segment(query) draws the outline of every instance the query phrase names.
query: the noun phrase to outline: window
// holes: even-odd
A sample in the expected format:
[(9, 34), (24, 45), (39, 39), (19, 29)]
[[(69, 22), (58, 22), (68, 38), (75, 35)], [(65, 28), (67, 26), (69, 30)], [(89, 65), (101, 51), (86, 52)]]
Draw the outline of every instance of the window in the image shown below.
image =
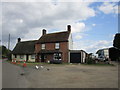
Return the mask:
[(20, 55), (20, 59), (23, 59), (24, 57), (24, 55)]
[(42, 44), (42, 49), (45, 49), (45, 44)]
[(55, 49), (59, 49), (60, 47), (59, 43), (55, 43)]
[(54, 60), (61, 60), (61, 53), (54, 53)]
[(31, 59), (35, 59), (35, 55), (33, 55), (35, 54), (31, 55)]

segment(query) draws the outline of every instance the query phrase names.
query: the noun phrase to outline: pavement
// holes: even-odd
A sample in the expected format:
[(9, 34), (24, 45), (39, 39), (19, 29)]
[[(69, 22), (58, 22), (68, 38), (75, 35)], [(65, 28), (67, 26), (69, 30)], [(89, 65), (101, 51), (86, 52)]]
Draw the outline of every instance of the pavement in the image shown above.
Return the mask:
[(24, 72), (24, 69), (23, 68), (16, 65), (14, 65), (10, 63), (6, 62), (6, 60), (3, 60), (2, 63), (2, 88), (27, 88), (27, 79), (26, 81), (24, 74), (23, 76), (19, 75)]
[[(47, 64), (43, 65), (43, 68), (40, 67), (42, 65), (37, 65), (39, 66), (39, 69), (35, 69), (35, 65), (26, 67), (26, 68), (9, 63), (5, 61), (3, 61), (3, 69), (2, 79), (3, 77), (2, 86), (4, 88), (118, 88), (118, 66), (98, 66), (80, 65), (82, 64), (74, 65), (55, 65)], [(23, 74), (25, 75), (20, 75)]]

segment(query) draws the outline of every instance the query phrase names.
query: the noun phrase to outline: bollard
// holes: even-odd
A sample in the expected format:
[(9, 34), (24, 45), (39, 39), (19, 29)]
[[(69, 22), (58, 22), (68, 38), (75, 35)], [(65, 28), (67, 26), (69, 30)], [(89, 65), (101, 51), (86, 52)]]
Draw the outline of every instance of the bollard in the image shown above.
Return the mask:
[(23, 67), (26, 67), (27, 65), (24, 59)]
[(18, 64), (20, 64), (20, 61), (18, 61)]
[(16, 63), (16, 59), (14, 63), (15, 65)]

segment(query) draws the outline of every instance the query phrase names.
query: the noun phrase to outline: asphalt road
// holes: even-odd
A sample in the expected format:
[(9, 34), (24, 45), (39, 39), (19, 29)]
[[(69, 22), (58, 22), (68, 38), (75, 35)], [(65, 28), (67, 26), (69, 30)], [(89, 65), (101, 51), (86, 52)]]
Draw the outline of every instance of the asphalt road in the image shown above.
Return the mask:
[[(80, 65), (58, 65), (44, 64), (43, 66), (44, 68), (35, 69), (35, 65), (31, 66), (28, 66), (25, 68), (15, 65), (12, 64), (5, 61), (3, 61), (2, 70), (3, 70), (2, 79), (3, 79), (2, 84), (2, 88), (117, 88), (118, 86), (118, 66), (98, 66)], [(21, 76), (21, 75), (19, 74), (23, 73), (26, 74)], [(51, 70), (46, 70), (49, 68)], [(41, 65), (42, 64), (38, 65), (40, 67)]]
[(22, 77), (21, 74), (22, 72), (23, 74), (24, 70), (22, 67), (15, 66), (17, 65), (11, 65), (13, 64), (6, 62), (4, 59), (2, 62), (2, 88), (27, 88), (27, 79), (26, 81), (24, 74)]

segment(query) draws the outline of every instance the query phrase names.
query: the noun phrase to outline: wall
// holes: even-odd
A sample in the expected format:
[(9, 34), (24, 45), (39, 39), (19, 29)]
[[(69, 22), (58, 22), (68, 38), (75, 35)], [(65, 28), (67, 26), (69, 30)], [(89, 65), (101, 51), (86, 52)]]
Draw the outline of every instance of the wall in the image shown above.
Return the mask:
[[(15, 57), (12, 53), (12, 60), (15, 59), (17, 61), (22, 61), (26, 60), (26, 55), (23, 56), (25, 57), (21, 59), (19, 54), (18, 56), (17, 54), (17, 58), (15, 58)], [(29, 59), (28, 62), (35, 62), (35, 58), (33, 59), (32, 60), (31, 55), (28, 55)]]
[(83, 51), (83, 63), (85, 63), (86, 55), (85, 51), (84, 53)]
[(29, 57), (28, 63), (29, 62), (35, 62), (35, 58), (36, 57), (32, 58), (32, 55), (27, 56)]
[(109, 58), (109, 49), (104, 49), (104, 56), (108, 58)]
[(41, 45), (39, 44), (35, 44), (35, 53), (38, 53), (40, 50), (41, 49)]
[[(60, 42), (60, 51), (62, 51), (62, 59), (64, 62), (68, 62), (68, 42)], [(45, 43), (45, 50), (55, 50), (55, 43)], [(39, 52), (41, 49), (41, 44), (36, 44), (35, 47), (36, 52)]]
[(69, 40), (69, 50), (72, 50), (73, 48), (73, 44), (72, 35), (71, 32), (68, 40)]
[(15, 57), (12, 53), (12, 60), (15, 59), (17, 61), (22, 61), (26, 60), (26, 55), (23, 55), (23, 58), (21, 60), (20, 55), (19, 56), (18, 54), (16, 59)]
[(68, 57), (69, 55), (68, 46), (68, 42), (61, 42), (60, 45), (60, 49), (62, 52), (62, 59), (66, 64), (69, 60), (67, 59), (69, 59)]

